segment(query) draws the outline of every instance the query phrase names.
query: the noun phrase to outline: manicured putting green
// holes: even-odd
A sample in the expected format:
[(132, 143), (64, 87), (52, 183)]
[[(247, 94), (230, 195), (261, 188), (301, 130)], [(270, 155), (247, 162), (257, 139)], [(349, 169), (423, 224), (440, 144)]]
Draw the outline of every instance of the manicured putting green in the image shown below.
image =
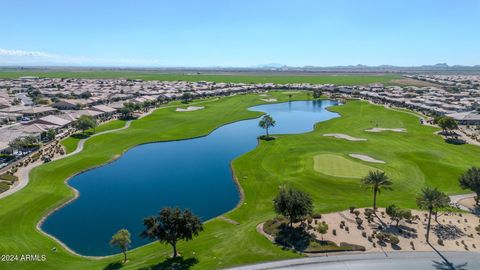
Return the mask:
[(374, 170), (378, 170), (377, 168), (359, 163), (348, 159), (342, 156), (334, 154), (321, 154), (314, 156), (314, 170), (323, 174), (337, 177), (352, 178), (360, 178), (366, 175), (369, 171)]

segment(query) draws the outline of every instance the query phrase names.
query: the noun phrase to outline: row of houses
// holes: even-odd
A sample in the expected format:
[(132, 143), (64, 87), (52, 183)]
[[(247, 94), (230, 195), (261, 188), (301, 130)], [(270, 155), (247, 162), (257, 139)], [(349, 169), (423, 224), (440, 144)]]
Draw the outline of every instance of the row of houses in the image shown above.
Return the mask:
[(104, 121), (113, 117), (117, 110), (114, 108), (107, 105), (96, 105), (82, 110), (72, 110), (66, 111), (56, 114), (51, 114), (39, 117), (33, 120), (7, 126), (0, 128), (0, 152), (9, 152), (10, 150), (9, 143), (16, 138), (30, 136), (34, 136), (39, 138), (42, 133), (51, 129), (55, 130), (58, 136), (62, 136), (81, 115), (88, 115), (93, 117), (99, 121)]

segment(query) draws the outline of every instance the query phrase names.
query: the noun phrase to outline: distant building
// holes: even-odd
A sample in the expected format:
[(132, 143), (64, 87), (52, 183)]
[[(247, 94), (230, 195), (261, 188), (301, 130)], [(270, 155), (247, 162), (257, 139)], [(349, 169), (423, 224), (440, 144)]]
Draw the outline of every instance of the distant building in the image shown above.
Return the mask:
[(447, 116), (452, 118), (456, 120), (459, 124), (464, 125), (480, 125), (480, 114), (476, 112), (472, 111), (474, 112), (465, 112), (457, 113), (447, 114)]

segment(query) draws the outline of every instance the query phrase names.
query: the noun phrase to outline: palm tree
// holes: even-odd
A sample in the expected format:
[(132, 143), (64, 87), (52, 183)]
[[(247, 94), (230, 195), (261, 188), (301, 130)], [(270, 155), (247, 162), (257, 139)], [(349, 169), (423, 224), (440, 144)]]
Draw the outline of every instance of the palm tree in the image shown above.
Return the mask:
[(266, 137), (269, 137), (269, 128), (274, 127), (276, 123), (274, 119), (269, 115), (268, 114), (263, 116), (259, 123), (259, 127), (260, 127), (266, 130)]
[(393, 189), (391, 187), (392, 183), (389, 178), (384, 172), (380, 171), (376, 170), (378, 171), (369, 171), (368, 175), (364, 177), (361, 181), (362, 185), (363, 186), (367, 189), (371, 189), (373, 192), (373, 208), (375, 212), (376, 210), (376, 204), (377, 192), (379, 195), (382, 189), (389, 190)]
[(447, 195), (440, 191), (436, 188), (427, 187), (422, 190), (420, 194), (416, 200), (417, 205), (422, 209), (429, 211), (427, 229), (426, 240), (429, 244), (429, 236), (431, 220), (431, 216), (434, 209), (441, 208), (448, 206), (450, 199)]

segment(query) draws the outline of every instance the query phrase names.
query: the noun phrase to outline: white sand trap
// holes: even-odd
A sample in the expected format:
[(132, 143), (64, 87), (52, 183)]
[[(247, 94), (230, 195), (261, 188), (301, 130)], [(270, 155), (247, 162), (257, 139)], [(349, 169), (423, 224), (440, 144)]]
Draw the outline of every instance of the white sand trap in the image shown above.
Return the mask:
[(363, 161), (375, 163), (385, 163), (385, 161), (375, 159), (369, 156), (361, 154), (349, 154), (349, 156), (355, 158), (359, 159)]
[(283, 94), (294, 94), (301, 93), (299, 91), (284, 91)]
[(404, 128), (381, 128), (375, 127), (377, 128), (368, 129), (364, 131), (371, 132), (380, 132), (387, 131), (400, 132), (404, 132), (408, 131)]
[(177, 108), (176, 111), (179, 112), (184, 112), (193, 111), (200, 110), (206, 108), (203, 106), (190, 106), (185, 109), (186, 108)]
[(332, 134), (323, 134), (323, 136), (330, 137), (334, 137), (340, 139), (344, 139), (350, 141), (365, 141), (368, 139), (362, 138), (353, 137), (351, 136), (346, 134), (338, 133), (334, 133)]
[(269, 98), (271, 99), (261, 99), (262, 101), (269, 102), (275, 102), (278, 100), (274, 98)]
[(261, 94), (258, 96), (264, 97), (268, 97), (270, 95), (266, 94)]

